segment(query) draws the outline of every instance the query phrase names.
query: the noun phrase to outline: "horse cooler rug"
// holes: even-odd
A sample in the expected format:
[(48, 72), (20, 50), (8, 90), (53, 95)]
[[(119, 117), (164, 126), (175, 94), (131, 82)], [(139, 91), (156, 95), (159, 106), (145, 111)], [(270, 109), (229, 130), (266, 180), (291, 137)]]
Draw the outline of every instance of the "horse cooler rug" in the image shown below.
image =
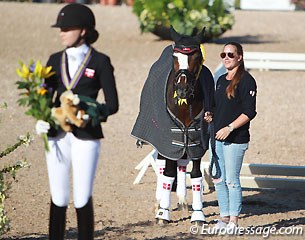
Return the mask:
[[(131, 133), (131, 135), (142, 142), (148, 143), (159, 152), (162, 156), (172, 160), (177, 160), (182, 158), (186, 152), (187, 157), (193, 160), (201, 159), (207, 148), (207, 124), (202, 120), (204, 111), (203, 108), (201, 111), (194, 119), (189, 127), (185, 127), (168, 109), (166, 101), (166, 90), (167, 82), (173, 66), (173, 46), (168, 46), (163, 51), (160, 57), (152, 66), (149, 72), (148, 77), (141, 92), (140, 105), (140, 110), (137, 118)], [(204, 76), (200, 74), (199, 79)]]

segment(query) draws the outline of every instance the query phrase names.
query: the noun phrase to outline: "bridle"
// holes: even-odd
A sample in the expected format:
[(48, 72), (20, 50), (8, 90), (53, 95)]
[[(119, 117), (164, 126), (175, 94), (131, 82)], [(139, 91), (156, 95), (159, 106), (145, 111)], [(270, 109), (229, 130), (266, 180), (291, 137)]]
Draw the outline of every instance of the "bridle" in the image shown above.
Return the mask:
[[(175, 73), (174, 86), (174, 92), (175, 104), (177, 104), (180, 106), (185, 103), (185, 104), (189, 105), (194, 97), (195, 86), (196, 82), (196, 79), (195, 74), (186, 69), (180, 69)], [(179, 88), (179, 79), (184, 76), (187, 80), (187, 85), (185, 89), (183, 89)]]
[[(179, 69), (179, 70), (175, 72), (174, 81), (174, 94), (175, 104), (178, 104), (178, 106), (185, 104), (187, 105), (191, 103), (194, 98), (195, 94), (194, 95), (196, 81), (198, 80), (202, 66), (200, 63), (200, 67), (196, 73), (192, 72), (188, 69)], [(176, 45), (174, 47), (174, 53), (181, 53), (185, 55), (191, 55), (195, 53), (196, 52), (200, 51), (200, 47), (195, 45), (192, 46)], [(186, 79), (186, 88), (183, 89), (179, 88), (179, 85), (181, 77), (185, 77)]]

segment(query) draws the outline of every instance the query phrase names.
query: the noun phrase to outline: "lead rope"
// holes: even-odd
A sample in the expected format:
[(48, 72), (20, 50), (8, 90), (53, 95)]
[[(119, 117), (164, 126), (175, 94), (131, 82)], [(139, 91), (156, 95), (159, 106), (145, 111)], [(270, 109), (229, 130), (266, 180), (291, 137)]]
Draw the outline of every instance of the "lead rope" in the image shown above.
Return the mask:
[[(218, 161), (218, 157), (216, 153), (216, 149), (215, 136), (214, 122), (213, 121), (209, 123), (208, 124), (208, 132), (211, 145), (211, 149), (212, 155), (211, 160), (209, 166), (209, 172), (210, 176), (214, 179), (216, 179), (220, 178), (220, 167)], [(202, 144), (206, 143), (205, 142), (203, 131), (204, 128), (203, 123), (204, 120), (202, 116), (201, 121), (201, 132)], [(207, 96), (207, 104), (209, 107), (210, 103), (209, 98)], [(214, 167), (212, 166), (215, 166), (215, 174), (213, 174), (213, 171)]]
[[(220, 178), (220, 168), (218, 160), (218, 157), (216, 153), (215, 133), (214, 125), (213, 121), (209, 123), (209, 129), (210, 139), (212, 155), (209, 167), (209, 172), (210, 176), (214, 179), (216, 179)], [(215, 174), (213, 174), (213, 171), (214, 167), (212, 166), (215, 166)]]

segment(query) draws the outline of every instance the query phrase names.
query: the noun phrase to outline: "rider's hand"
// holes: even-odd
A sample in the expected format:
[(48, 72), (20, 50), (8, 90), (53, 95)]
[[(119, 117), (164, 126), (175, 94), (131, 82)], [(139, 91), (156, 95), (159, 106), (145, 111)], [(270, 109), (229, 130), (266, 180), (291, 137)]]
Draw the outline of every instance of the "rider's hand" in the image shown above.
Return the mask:
[(86, 115), (83, 110), (79, 110), (77, 113), (77, 119), (83, 120), (83, 122), (80, 127), (83, 128), (86, 126), (90, 119), (90, 117), (87, 113)]
[(48, 132), (50, 128), (50, 124), (47, 122), (42, 120), (38, 120), (35, 126), (36, 133), (39, 135), (43, 134), (44, 133), (48, 133)]

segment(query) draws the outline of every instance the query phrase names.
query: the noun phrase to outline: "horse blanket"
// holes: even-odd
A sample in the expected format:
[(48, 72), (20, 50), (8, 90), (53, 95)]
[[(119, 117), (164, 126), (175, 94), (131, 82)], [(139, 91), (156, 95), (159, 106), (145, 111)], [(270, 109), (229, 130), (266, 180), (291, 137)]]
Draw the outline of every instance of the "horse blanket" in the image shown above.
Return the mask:
[[(131, 135), (141, 141), (149, 144), (159, 152), (162, 156), (172, 160), (177, 160), (182, 158), (185, 152), (189, 158), (193, 160), (201, 159), (208, 147), (208, 141), (207, 124), (203, 120), (204, 109), (196, 116), (190, 126), (187, 128), (171, 113), (166, 104), (166, 91), (167, 81), (171, 72), (173, 64), (173, 46), (170, 45), (164, 49), (160, 57), (152, 66), (149, 72), (147, 79), (144, 84), (141, 94), (140, 103), (140, 110), (137, 118), (132, 130)], [(209, 70), (205, 67), (203, 67), (199, 76), (200, 81), (203, 82), (203, 72), (208, 70), (210, 83), (213, 82), (213, 78)], [(207, 92), (207, 89), (202, 92)]]

